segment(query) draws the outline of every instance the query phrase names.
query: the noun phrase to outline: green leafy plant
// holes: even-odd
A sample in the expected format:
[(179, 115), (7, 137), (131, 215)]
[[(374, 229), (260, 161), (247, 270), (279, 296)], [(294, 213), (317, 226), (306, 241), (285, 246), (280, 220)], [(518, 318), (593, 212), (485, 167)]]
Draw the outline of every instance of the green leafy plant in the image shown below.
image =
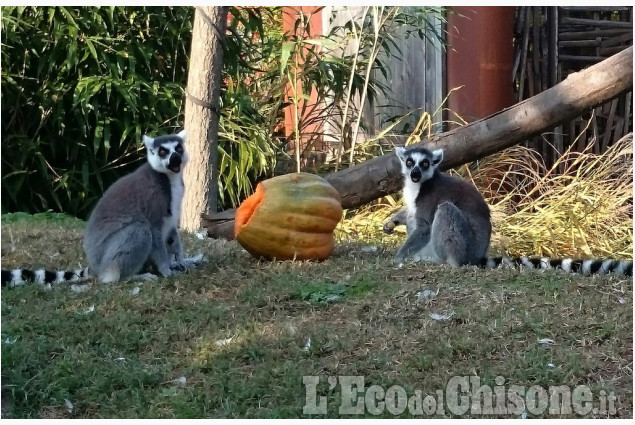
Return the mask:
[[(193, 12), (190, 7), (2, 7), (2, 211), (59, 211), (85, 218), (96, 201), (113, 181), (136, 167), (142, 159), (140, 140), (142, 133), (159, 134), (174, 130), (181, 125)], [(288, 141), (282, 131), (285, 107), (293, 104), (298, 120), (294, 134), (296, 145), (300, 136), (309, 142), (296, 151), (296, 159), (307, 156), (322, 135), (319, 124), (331, 117), (343, 114), (345, 101), (349, 102), (341, 124), (343, 144), (357, 153), (372, 155), (373, 148), (351, 145), (351, 122), (357, 121), (357, 129), (365, 126), (358, 109), (350, 100), (363, 94), (369, 103), (388, 92), (369, 70), (386, 73), (381, 53), (395, 54), (391, 39), (394, 25), (420, 23), (421, 7), (414, 12), (390, 7), (390, 19), (384, 19), (378, 37), (368, 32), (369, 22), (350, 22), (334, 28), (324, 36), (308, 34), (308, 17), (304, 16), (296, 23), (303, 29), (293, 34), (282, 34), (282, 7), (230, 7), (225, 48), (219, 138), (219, 196), (222, 207), (234, 206), (251, 193), (256, 182), (271, 175)], [(339, 44), (354, 27), (361, 44), (355, 53), (345, 53)], [(314, 89), (322, 106), (313, 114), (306, 115), (306, 95)], [(368, 48), (371, 38), (376, 49), (374, 54)]]
[(181, 8), (120, 7), (2, 7), (2, 210), (35, 212), (51, 209), (85, 217), (94, 203), (112, 181), (136, 166), (141, 156), (137, 154), (142, 133), (157, 133), (179, 125), (189, 42), (186, 36), (191, 33), (191, 9)]
[(282, 40), (281, 7), (241, 8), (231, 6), (228, 19), (228, 33), (225, 44), (223, 77), (224, 83), (221, 89), (221, 116), (219, 128), (219, 204), (225, 207), (235, 207), (253, 191), (254, 183), (260, 179), (273, 175), (276, 160), (281, 151), (282, 145), (276, 133), (276, 128), (280, 120), (282, 106), (278, 96), (279, 82), (268, 74), (269, 70), (277, 67), (279, 62), (278, 47)]
[[(143, 158), (139, 141), (143, 133), (165, 133), (180, 126), (183, 116), (183, 95), (186, 82), (193, 8), (185, 7), (47, 7), (2, 7), (2, 210), (36, 212), (51, 209), (85, 217), (106, 188), (117, 178), (135, 168)], [(219, 165), (220, 202), (225, 206), (234, 206), (250, 193), (255, 180), (272, 174), (279, 143), (275, 137), (279, 98), (271, 88), (278, 83), (263, 75), (270, 66), (277, 66), (277, 48), (281, 39), (280, 8), (232, 8), (225, 46), (224, 84), (221, 91), (222, 115), (220, 124)]]

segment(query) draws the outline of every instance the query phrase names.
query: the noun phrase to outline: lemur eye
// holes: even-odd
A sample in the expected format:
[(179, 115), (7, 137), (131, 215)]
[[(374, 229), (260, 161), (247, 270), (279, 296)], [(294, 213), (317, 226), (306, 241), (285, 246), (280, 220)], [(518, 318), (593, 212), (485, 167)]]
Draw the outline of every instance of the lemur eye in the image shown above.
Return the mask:
[(422, 167), (424, 168), (428, 168), (430, 166), (430, 162), (426, 159), (421, 162)]
[(412, 167), (414, 163), (415, 162), (411, 159), (409, 157), (406, 161), (406, 166), (408, 167)]
[(159, 156), (163, 157), (167, 155), (168, 154), (168, 150), (162, 147), (159, 150)]
[(184, 150), (182, 146), (181, 145), (177, 145), (176, 149), (175, 149), (177, 153), (182, 154)]

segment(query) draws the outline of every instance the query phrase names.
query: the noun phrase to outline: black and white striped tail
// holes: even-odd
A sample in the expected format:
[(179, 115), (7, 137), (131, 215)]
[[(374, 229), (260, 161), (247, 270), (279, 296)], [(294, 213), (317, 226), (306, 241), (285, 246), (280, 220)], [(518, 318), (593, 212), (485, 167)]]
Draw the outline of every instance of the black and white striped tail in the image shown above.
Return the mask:
[(518, 257), (514, 258), (504, 257), (490, 257), (481, 260), (480, 267), (488, 269), (492, 269), (504, 264), (508, 266), (542, 270), (555, 269), (560, 269), (570, 273), (575, 273), (585, 275), (599, 274), (598, 275), (612, 274), (628, 276), (632, 276), (633, 266), (633, 262), (629, 260), (597, 259), (589, 259), (585, 260), (565, 258), (563, 259), (556, 259), (545, 257)]
[(1, 270), (1, 286), (13, 287), (23, 285), (29, 283), (37, 283), (49, 287), (54, 284), (69, 282), (76, 282), (83, 281), (88, 279), (88, 269), (81, 269), (66, 271), (51, 271), (42, 269), (36, 270), (21, 269), (7, 270)]

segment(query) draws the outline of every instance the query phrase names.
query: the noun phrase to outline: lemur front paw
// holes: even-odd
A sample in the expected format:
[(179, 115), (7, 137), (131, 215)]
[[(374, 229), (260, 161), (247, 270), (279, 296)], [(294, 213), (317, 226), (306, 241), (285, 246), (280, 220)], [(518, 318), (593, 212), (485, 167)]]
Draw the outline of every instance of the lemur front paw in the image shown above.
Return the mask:
[(394, 221), (390, 220), (391, 221), (386, 222), (383, 227), (383, 232), (389, 235), (394, 233), (394, 230), (396, 226), (396, 224)]
[(172, 264), (171, 263), (170, 269), (173, 271), (183, 272), (187, 270), (186, 266), (182, 263), (180, 262), (176, 262)]
[(398, 254), (394, 256), (392, 262), (394, 266), (399, 266), (403, 264), (405, 260), (405, 256), (401, 255), (402, 254)]
[(203, 263), (208, 261), (203, 254), (198, 254), (192, 257), (182, 257), (171, 263), (171, 270), (182, 272), (186, 272), (189, 270), (199, 266)]
[(168, 277), (173, 275), (174, 273), (171, 267), (172, 266), (161, 266), (163, 267), (158, 267), (158, 271), (161, 276), (164, 277)]

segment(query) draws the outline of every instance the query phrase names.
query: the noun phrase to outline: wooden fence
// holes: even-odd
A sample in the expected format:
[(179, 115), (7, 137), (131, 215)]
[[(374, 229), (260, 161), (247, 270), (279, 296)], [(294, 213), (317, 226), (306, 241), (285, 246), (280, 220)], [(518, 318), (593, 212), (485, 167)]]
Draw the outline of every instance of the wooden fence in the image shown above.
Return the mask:
[[(389, 87), (388, 97), (382, 97), (374, 104), (365, 103), (362, 116), (368, 131), (360, 129), (357, 143), (377, 134), (388, 125), (394, 117), (402, 116), (410, 112), (415, 111), (396, 131), (404, 129), (404, 124), (412, 130), (422, 111), (434, 112), (442, 102), (444, 87), (444, 63), (445, 53), (444, 48), (429, 29), (425, 29), (424, 40), (416, 36), (407, 38), (396, 35), (395, 40), (398, 48), (391, 49), (391, 58), (382, 58), (388, 65), (387, 79), (378, 70), (373, 71), (373, 77)], [(323, 9), (323, 33), (328, 33), (333, 27), (341, 25), (350, 20), (360, 22), (365, 6), (330, 6)], [(333, 117), (325, 126), (325, 141), (334, 145), (339, 143), (340, 137), (338, 117)], [(428, 21), (430, 26), (442, 34), (442, 20), (430, 13)], [(347, 46), (349, 52), (357, 47), (352, 43)], [(360, 99), (356, 99), (359, 105)]]
[[(620, 6), (548, 7), (518, 7), (515, 28), (515, 55), (513, 73), (518, 101), (528, 98), (562, 81), (570, 74), (600, 61), (632, 45), (633, 35), (633, 7)], [(553, 132), (531, 140), (528, 145), (540, 151), (548, 164), (561, 152), (574, 144), (573, 149), (580, 151), (595, 140), (593, 148), (596, 153), (604, 152), (608, 146), (632, 130), (632, 90), (611, 101), (597, 107), (587, 113), (556, 128)]]

